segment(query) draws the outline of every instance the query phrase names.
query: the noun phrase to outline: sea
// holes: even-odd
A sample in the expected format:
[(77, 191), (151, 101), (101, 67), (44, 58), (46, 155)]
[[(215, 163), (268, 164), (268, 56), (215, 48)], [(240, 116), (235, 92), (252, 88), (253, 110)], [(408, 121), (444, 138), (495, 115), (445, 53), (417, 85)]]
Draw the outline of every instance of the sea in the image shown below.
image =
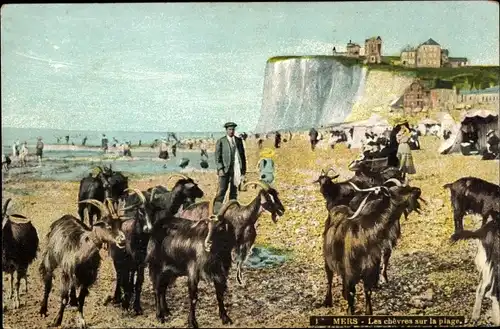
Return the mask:
[[(12, 146), (18, 139), (21, 144), (26, 140), (30, 154), (27, 167), (21, 168), (16, 157), (12, 158), (12, 168), (4, 176), (13, 176), (19, 174), (35, 179), (52, 180), (78, 181), (89, 174), (94, 167), (98, 165), (112, 166), (113, 170), (120, 171), (125, 174), (154, 175), (170, 172), (188, 173), (194, 171), (215, 171), (215, 163), (213, 155), (213, 150), (209, 150), (208, 168), (202, 168), (200, 164), (201, 159), (201, 152), (196, 149), (190, 150), (178, 149), (175, 158), (170, 151), (170, 159), (164, 160), (159, 158), (157, 148), (148, 148), (156, 139), (167, 138), (168, 132), (162, 132), (90, 131), (92, 130), (70, 131), (58, 129), (41, 129), (2, 127), (2, 146), (3, 154), (10, 156), (12, 152)], [(103, 132), (111, 145), (114, 138), (119, 142), (129, 141), (134, 145), (131, 149), (132, 157), (124, 157), (115, 152), (106, 154), (96, 146), (100, 146)], [(178, 139), (220, 138), (225, 132), (218, 132), (180, 132), (174, 133)], [(42, 166), (37, 166), (37, 161), (34, 156), (37, 137), (41, 137), (47, 148), (43, 153), (43, 161)], [(80, 147), (84, 137), (87, 137), (86, 148), (82, 149), (70, 150), (65, 145), (74, 145)], [(189, 160), (188, 166), (182, 168), (180, 164)], [(133, 147), (138, 144), (140, 140), (143, 147), (138, 149)], [(67, 144), (65, 136), (70, 136)], [(60, 145), (61, 149), (56, 148)]]

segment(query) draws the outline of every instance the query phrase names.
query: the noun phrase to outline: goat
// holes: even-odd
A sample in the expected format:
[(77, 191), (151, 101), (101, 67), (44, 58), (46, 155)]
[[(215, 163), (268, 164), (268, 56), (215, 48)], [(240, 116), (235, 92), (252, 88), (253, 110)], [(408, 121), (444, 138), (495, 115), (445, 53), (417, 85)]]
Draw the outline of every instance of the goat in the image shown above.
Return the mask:
[[(394, 233), (389, 235), (394, 238), (391, 240), (389, 246), (383, 250), (382, 269), (382, 277), (386, 283), (388, 283), (387, 270), (389, 263), (390, 258), (392, 254), (392, 249), (396, 246), (397, 242), (401, 235), (400, 218), (398, 218), (395, 223), (393, 227)], [(419, 214), (421, 207), (418, 201), (419, 200), (426, 204), (428, 203), (421, 197), (421, 190), (418, 188), (414, 188), (412, 195), (412, 208), (405, 208), (403, 211), (404, 218), (407, 219), (409, 214), (413, 210)], [(361, 203), (364, 196), (362, 193), (358, 193), (351, 201), (349, 204), (349, 208), (352, 210), (358, 209)], [(394, 183), (397, 186), (402, 186), (401, 182), (395, 179), (389, 179), (383, 184), (385, 185), (390, 182)], [(359, 189), (355, 184), (351, 182), (351, 184), (355, 190), (359, 192), (363, 192), (363, 190)]]
[[(111, 198), (116, 201), (123, 195), (126, 188), (128, 188), (128, 178), (122, 175), (121, 173), (112, 171), (111, 167), (102, 169), (101, 167), (96, 167), (97, 171), (97, 175), (95, 178), (90, 175), (84, 178), (80, 182), (78, 200), (94, 199), (104, 203), (105, 198)], [(89, 221), (89, 225), (92, 226), (94, 218), (94, 216), (100, 216), (99, 209), (91, 204), (79, 203), (78, 206), (78, 213), (82, 223), (84, 220), (84, 210), (87, 209)]]
[[(2, 270), (10, 275), (11, 284), (10, 299), (14, 297), (13, 306), (14, 309), (19, 308), (20, 298), (19, 300), (20, 280), (24, 278), (26, 285), (26, 292), (28, 291), (27, 272), (29, 266), (36, 257), (39, 245), (39, 241), (36, 229), (30, 221), (23, 221), (19, 222), (11, 219), (22, 220), (26, 220), (26, 217), (18, 214), (7, 214), (7, 208), (12, 199), (8, 198), (5, 203), (2, 210)], [(17, 277), (15, 295), (14, 294), (14, 271)]]
[[(261, 188), (256, 197), (249, 203), (245, 205), (241, 205), (237, 200), (230, 200), (221, 210), (224, 215), (224, 219), (231, 223), (234, 228), (236, 243), (237, 267), (237, 279), (239, 284), (242, 284), (241, 268), (253, 246), (256, 238), (256, 230), (255, 225), (262, 212), (266, 211), (270, 212), (273, 222), (277, 223), (279, 217), (283, 215), (285, 210), (279, 198), (277, 191), (264, 182), (260, 181), (258, 182), (249, 182), (244, 185), (243, 189), (251, 185), (257, 186)], [(181, 212), (180, 217), (196, 221), (207, 217), (211, 214), (208, 211), (209, 203), (207, 201), (194, 204)]]
[[(160, 228), (153, 233), (148, 245), (147, 262), (151, 281), (155, 291), (156, 317), (162, 324), (165, 320), (165, 316), (170, 314), (165, 297), (167, 288), (180, 276), (187, 276), (190, 301), (190, 311), (188, 319), (189, 326), (197, 329), (198, 325), (195, 314), (199, 280), (213, 281), (215, 287), (219, 310), (219, 315), (224, 325), (232, 322), (224, 306), (224, 294), (227, 288), (227, 279), (231, 263), (231, 250), (235, 247), (234, 230), (231, 224), (224, 219), (224, 215), (220, 210), (217, 216), (212, 215), (207, 219), (194, 223), (190, 220), (179, 218), (171, 218)], [(208, 213), (212, 214), (215, 199), (213, 199)], [(205, 243), (210, 237), (214, 241), (210, 246)]]
[[(193, 179), (181, 174), (173, 174), (168, 177), (168, 180), (174, 177), (180, 177), (170, 192), (166, 187), (159, 185), (155, 187), (156, 191), (156, 195), (155, 199), (151, 201), (151, 203), (155, 210), (155, 217), (153, 221), (158, 222), (157, 218), (161, 218), (172, 217), (179, 214), (181, 208), (185, 208), (194, 203), (197, 198), (203, 198), (204, 193)], [(149, 194), (153, 188), (148, 189)]]
[[(99, 208), (102, 217), (90, 228), (72, 215), (65, 215), (51, 224), (46, 246), (39, 269), (40, 274), (44, 282), (44, 294), (39, 313), (43, 316), (47, 317), (47, 309), (48, 299), (52, 286), (53, 272), (57, 267), (61, 266), (61, 299), (59, 311), (51, 325), (56, 327), (61, 324), (65, 307), (69, 300), (70, 305), (78, 306), (79, 315), (77, 324), (80, 328), (86, 326), (83, 314), (83, 306), (90, 287), (96, 282), (101, 260), (99, 251), (103, 243), (115, 244), (121, 248), (125, 248), (125, 236), (121, 229), (121, 223), (122, 219), (120, 215), (127, 208), (116, 209), (115, 205), (111, 199), (105, 199), (106, 205), (97, 200), (84, 200), (79, 202), (92, 204)], [(80, 288), (78, 299), (76, 299), (76, 288)]]
[(476, 255), (475, 262), (477, 269), (481, 276), (476, 292), (476, 298), (471, 318), (475, 323), (479, 319), (481, 310), (482, 299), (486, 296), (490, 298), (492, 302), (492, 315), (494, 326), (500, 326), (500, 308), (499, 304), (500, 298), (500, 216), (497, 214), (495, 219), (489, 221), (479, 229), (475, 231), (471, 231), (463, 230), (459, 232), (455, 232), (450, 238), (452, 242), (469, 239), (478, 239), (478, 250)]
[[(151, 218), (153, 217), (150, 202), (154, 197), (155, 191), (154, 189), (148, 201), (142, 192), (138, 190), (129, 188), (135, 194), (128, 197), (125, 201), (126, 211), (124, 212), (127, 219), (123, 221), (122, 227), (126, 240), (125, 248), (120, 248), (114, 245), (110, 245), (110, 255), (113, 260), (116, 276), (116, 281), (114, 297), (110, 297), (104, 302), (105, 306), (111, 298), (114, 304), (122, 303), (123, 308), (128, 309), (130, 302), (132, 290), (135, 288), (135, 296), (134, 309), (137, 315), (142, 314), (142, 309), (140, 305), (140, 297), (144, 276), (144, 262), (149, 234), (153, 228)], [(137, 280), (134, 286), (134, 278), (136, 272), (137, 274)], [(125, 296), (122, 300), (121, 296), (122, 288)]]
[[(160, 225), (164, 221), (174, 216), (182, 205), (188, 204), (197, 198), (203, 197), (204, 193), (192, 179), (180, 174), (173, 174), (168, 179), (178, 176), (182, 177), (170, 192), (166, 188), (161, 185), (150, 189), (146, 192), (136, 191), (135, 195), (130, 196), (127, 202), (135, 203), (139, 197), (144, 205), (143, 209), (139, 208), (137, 214), (131, 214), (135, 219), (124, 222), (123, 229), (127, 238), (126, 249), (111, 248), (111, 251), (117, 277), (115, 291), (113, 299), (114, 304), (122, 303), (123, 308), (128, 309), (130, 304), (131, 292), (134, 291), (134, 310), (137, 316), (143, 313), (140, 303), (140, 296), (144, 279), (145, 262), (147, 245), (149, 240), (149, 234), (153, 229), (153, 225)], [(122, 288), (124, 292), (124, 299), (121, 298), (121, 292)], [(137, 278), (134, 284), (134, 277), (137, 272)], [(146, 197), (150, 200), (146, 203)], [(148, 228), (144, 227), (144, 221)]]
[(480, 214), (483, 218), (482, 225), (484, 225), (489, 217), (500, 213), (500, 186), (476, 177), (463, 177), (453, 182), (443, 185), (443, 188), (449, 188), (451, 193), (451, 202), (453, 210), (453, 216), (454, 220), (455, 232), (463, 231), (463, 217), (468, 213)]
[[(320, 176), (312, 183), (319, 183), (320, 187), (320, 191), (326, 202), (326, 208), (329, 210), (338, 205), (349, 205), (349, 202), (356, 196), (357, 192), (353, 187), (352, 183), (361, 188), (366, 188), (373, 187), (374, 181), (372, 178), (364, 176), (355, 176), (348, 180), (343, 182), (332, 182), (339, 176), (332, 167), (326, 171), (322, 170)], [(382, 178), (377, 178), (377, 182), (381, 181), (379, 185), (383, 184)], [(327, 175), (332, 171), (335, 173), (333, 177)]]
[(372, 315), (371, 294), (372, 290), (378, 280), (382, 251), (390, 245), (390, 241), (394, 239), (395, 230), (393, 227), (405, 208), (414, 209), (411, 197), (416, 188), (405, 186), (396, 186), (391, 188), (383, 187), (376, 187), (364, 190), (381, 194), (376, 200), (367, 201), (369, 193), (365, 198), (355, 213), (348, 206), (342, 205), (332, 208), (329, 212), (323, 235), (323, 252), (328, 283), (324, 306), (332, 307), (332, 294), (331, 294), (333, 274), (335, 271), (341, 276), (343, 284), (343, 297), (348, 301), (348, 314), (354, 315), (354, 308), (355, 286), (359, 280), (363, 280), (365, 297), (365, 314)]

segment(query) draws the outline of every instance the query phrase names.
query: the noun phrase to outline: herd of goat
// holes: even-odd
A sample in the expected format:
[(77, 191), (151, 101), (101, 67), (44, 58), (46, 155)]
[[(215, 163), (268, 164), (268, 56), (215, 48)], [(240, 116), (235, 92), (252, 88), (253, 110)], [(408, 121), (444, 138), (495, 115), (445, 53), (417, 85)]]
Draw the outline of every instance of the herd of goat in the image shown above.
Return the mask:
[[(256, 239), (256, 223), (262, 212), (270, 212), (274, 223), (286, 212), (277, 191), (262, 181), (248, 182), (245, 187), (253, 186), (259, 190), (254, 199), (246, 206), (233, 199), (225, 203), (217, 214), (213, 215), (213, 201), (195, 201), (204, 197), (204, 193), (192, 178), (175, 173), (168, 178), (179, 178), (171, 191), (160, 185), (142, 191), (128, 187), (128, 178), (110, 168), (99, 168), (96, 176), (89, 175), (80, 182), (78, 210), (79, 218), (66, 214), (51, 224), (39, 269), (44, 285), (44, 294), (40, 309), (41, 316), (47, 316), (47, 305), (55, 269), (61, 269), (60, 309), (51, 325), (60, 326), (67, 303), (78, 308), (78, 327), (86, 327), (82, 309), (90, 288), (96, 281), (101, 260), (98, 250), (107, 245), (116, 273), (115, 293), (106, 300), (127, 309), (132, 305), (135, 315), (143, 314), (140, 300), (146, 265), (155, 295), (156, 317), (162, 324), (170, 313), (166, 298), (166, 291), (178, 277), (187, 276), (190, 305), (188, 323), (189, 327), (198, 327), (195, 314), (199, 280), (213, 282), (222, 324), (232, 323), (223, 303), (231, 264), (235, 261), (237, 282), (242, 283), (242, 267)], [(332, 307), (332, 281), (334, 272), (342, 279), (343, 297), (348, 303), (348, 314), (355, 314), (355, 285), (363, 280), (365, 299), (365, 314), (372, 314), (371, 295), (380, 278), (388, 283), (387, 270), (391, 252), (400, 237), (400, 218), (421, 210), (421, 189), (404, 184), (400, 171), (391, 167), (373, 173), (361, 164), (350, 168), (357, 174), (342, 183), (334, 180), (339, 176), (334, 169), (323, 171), (314, 183), (318, 184), (325, 200), (328, 213), (323, 235), (323, 252), (327, 282), (326, 295), (322, 306)], [(455, 227), (451, 240), (478, 239), (477, 268), (481, 274), (472, 319), (479, 319), (482, 299), (486, 296), (492, 300), (493, 322), (500, 325), (500, 292), (500, 187), (478, 178), (465, 177), (443, 186), (450, 189)], [(9, 198), (2, 208), (2, 255), (3, 271), (11, 275), (11, 297), (14, 309), (19, 307), (20, 280), (26, 277), (28, 267), (34, 260), (39, 249), (39, 242), (36, 229), (25, 216), (8, 213)], [(470, 213), (483, 215), (483, 226), (477, 231), (463, 231), (463, 216)], [(86, 209), (89, 225), (83, 222)], [(14, 290), (14, 272), (18, 273)]]

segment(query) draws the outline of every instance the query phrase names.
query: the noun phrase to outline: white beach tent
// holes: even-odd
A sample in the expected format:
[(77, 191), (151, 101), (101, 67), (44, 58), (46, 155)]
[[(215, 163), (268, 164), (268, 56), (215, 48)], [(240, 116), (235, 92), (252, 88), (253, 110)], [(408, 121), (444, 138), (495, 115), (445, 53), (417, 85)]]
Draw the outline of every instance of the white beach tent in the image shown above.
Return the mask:
[(480, 150), (486, 148), (487, 132), (491, 129), (498, 132), (498, 113), (482, 109), (476, 109), (474, 110), (464, 111), (461, 116), (460, 123), (455, 124), (451, 129), (452, 133), (449, 139), (444, 141), (439, 148), (439, 152), (442, 154), (448, 154), (457, 152), (461, 152), (461, 145), (465, 126), (472, 124), (477, 128), (478, 136), (478, 146)]
[(385, 130), (392, 128), (387, 119), (382, 118), (379, 114), (373, 114), (370, 118), (366, 120), (348, 123), (342, 124), (343, 128), (348, 129), (353, 127), (353, 137), (348, 142), (352, 148), (360, 148), (363, 146), (363, 142), (365, 138), (365, 134), (368, 129), (371, 129), (371, 131), (379, 136), (383, 134)]

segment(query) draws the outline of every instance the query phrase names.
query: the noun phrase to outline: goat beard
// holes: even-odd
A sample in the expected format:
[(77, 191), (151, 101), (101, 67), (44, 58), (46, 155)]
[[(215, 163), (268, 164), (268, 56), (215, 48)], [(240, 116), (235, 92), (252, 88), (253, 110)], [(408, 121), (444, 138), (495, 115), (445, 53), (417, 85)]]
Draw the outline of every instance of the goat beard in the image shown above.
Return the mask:
[(278, 216), (276, 212), (272, 212), (274, 213), (271, 213), (271, 217), (273, 222), (276, 223), (277, 223), (280, 216)]

